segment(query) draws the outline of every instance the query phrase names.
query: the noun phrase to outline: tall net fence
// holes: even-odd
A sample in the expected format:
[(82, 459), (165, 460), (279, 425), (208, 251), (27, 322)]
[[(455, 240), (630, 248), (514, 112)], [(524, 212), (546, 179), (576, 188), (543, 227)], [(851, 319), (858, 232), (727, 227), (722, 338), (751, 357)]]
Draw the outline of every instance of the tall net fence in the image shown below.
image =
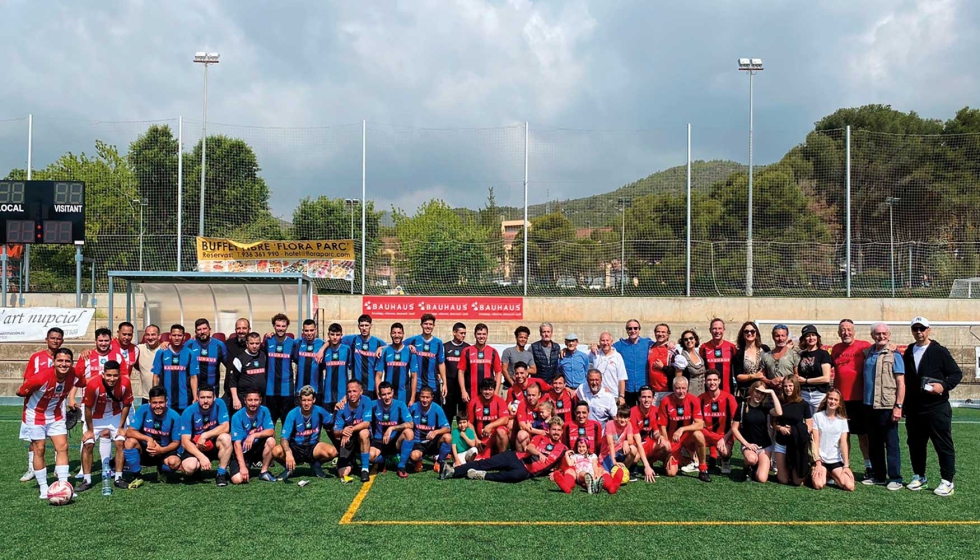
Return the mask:
[[(318, 282), (321, 291), (385, 294), (459, 294), (735, 296), (751, 291), (756, 296), (824, 296), (979, 297), (980, 249), (980, 134), (899, 135), (856, 130), (814, 131), (776, 162), (754, 166), (752, 181), (752, 252), (748, 252), (749, 176), (745, 161), (702, 160), (695, 140), (690, 165), (690, 242), (688, 246), (687, 138), (683, 131), (643, 130), (600, 131), (514, 126), (480, 129), (431, 129), (368, 122), (327, 127), (265, 128), (208, 123), (202, 231), (201, 225), (202, 123), (186, 120), (110, 122), (33, 118), (33, 179), (82, 180), (87, 184), (87, 241), (84, 247), (83, 290), (104, 291), (107, 270), (198, 270), (194, 240), (199, 233), (246, 242), (267, 239), (355, 239), (356, 259)], [(74, 247), (31, 246), (29, 287), (22, 254), (10, 246), (9, 277), (11, 288), (70, 293), (75, 287)], [(28, 120), (0, 120), (0, 163), (10, 178), (26, 179)], [(266, 263), (271, 271), (290, 271), (296, 262)], [(850, 197), (847, 190), (848, 143), (850, 147)], [(715, 134), (695, 128), (695, 139)], [(527, 229), (525, 221), (525, 168), (527, 172)]]

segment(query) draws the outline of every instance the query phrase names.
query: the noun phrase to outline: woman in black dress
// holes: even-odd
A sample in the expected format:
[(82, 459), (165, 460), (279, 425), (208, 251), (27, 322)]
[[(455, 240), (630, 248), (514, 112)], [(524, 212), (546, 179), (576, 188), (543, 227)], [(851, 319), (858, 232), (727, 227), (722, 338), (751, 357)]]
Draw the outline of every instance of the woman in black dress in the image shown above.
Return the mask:
[(809, 404), (802, 399), (800, 392), (800, 381), (795, 375), (784, 378), (780, 398), (783, 412), (778, 416), (773, 415), (773, 425), (775, 438), (774, 449), (774, 457), (778, 471), (777, 478), (779, 482), (785, 484), (802, 485), (810, 473), (809, 449), (811, 440), (810, 435), (812, 431), (812, 416)]

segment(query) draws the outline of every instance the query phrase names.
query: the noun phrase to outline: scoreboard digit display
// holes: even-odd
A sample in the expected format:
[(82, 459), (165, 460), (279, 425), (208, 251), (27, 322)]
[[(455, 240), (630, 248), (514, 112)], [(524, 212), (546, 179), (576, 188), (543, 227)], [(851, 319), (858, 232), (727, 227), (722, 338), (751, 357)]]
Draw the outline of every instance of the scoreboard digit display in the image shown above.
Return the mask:
[(0, 181), (0, 233), (3, 237), (1, 243), (46, 244), (84, 244), (85, 236), (84, 208), (85, 183), (78, 181)]

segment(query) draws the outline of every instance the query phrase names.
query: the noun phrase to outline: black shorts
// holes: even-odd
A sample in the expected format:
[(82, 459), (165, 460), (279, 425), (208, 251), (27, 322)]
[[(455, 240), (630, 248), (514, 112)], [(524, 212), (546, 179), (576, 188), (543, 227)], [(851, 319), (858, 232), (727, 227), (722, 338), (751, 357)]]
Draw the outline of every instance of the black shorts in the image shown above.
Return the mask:
[(439, 449), (441, 442), (440, 440), (432, 440), (434, 441), (420, 442), (415, 442), (413, 446), (413, 451), (421, 451), (424, 457), (429, 456), (438, 455)]
[(866, 408), (862, 401), (844, 401), (845, 409), (848, 419), (848, 430), (850, 434), (857, 435), (867, 435), (867, 429)]
[[(243, 452), (243, 456), (247, 470), (251, 463), (261, 461), (263, 452), (267, 438), (256, 438), (252, 445), (247, 452)], [(239, 473), (241, 469), (237, 459), (234, 454), (228, 464), (228, 471), (231, 476)]]
[(172, 456), (179, 456), (178, 448), (163, 454), (153, 456), (148, 453), (146, 449), (146, 445), (144, 442), (140, 442), (140, 461), (141, 467), (158, 467), (163, 464), (166, 459)]
[(290, 442), (289, 444), (294, 460), (298, 464), (305, 463), (312, 464), (314, 461), (314, 456), (313, 452), (316, 445), (301, 445)]
[(372, 448), (378, 449), (381, 451), (381, 455), (385, 457), (393, 457), (400, 453), (399, 447), (396, 443), (398, 437), (393, 435), (392, 439), (390, 439), (388, 444), (384, 444), (382, 440), (378, 439), (371, 439), (370, 446)]
[(845, 467), (843, 466), (845, 465), (841, 462), (836, 462), (834, 463), (824, 463), (824, 466), (827, 470), (828, 474), (835, 470), (836, 469)]
[[(208, 459), (212, 460), (217, 460), (218, 456), (218, 450), (216, 446), (209, 451), (201, 451)], [(189, 451), (185, 449), (178, 455), (182, 461), (189, 458), (197, 458)]]
[(272, 422), (274, 426), (279, 420), (284, 420), (289, 411), (295, 408), (295, 397), (291, 396), (275, 396), (269, 395), (264, 398), (265, 406), (269, 409)]

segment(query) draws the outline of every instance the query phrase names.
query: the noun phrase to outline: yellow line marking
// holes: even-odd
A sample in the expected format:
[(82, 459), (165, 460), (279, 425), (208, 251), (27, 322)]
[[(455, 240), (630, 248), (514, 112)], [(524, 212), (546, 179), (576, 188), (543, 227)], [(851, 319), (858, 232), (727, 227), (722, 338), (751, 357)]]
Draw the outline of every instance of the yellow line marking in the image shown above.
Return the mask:
[[(663, 526), (671, 527), (722, 526), (822, 526), (839, 525), (862, 526), (905, 526), (909, 525), (946, 526), (980, 526), (980, 520), (926, 521), (911, 520), (905, 521), (876, 521), (872, 520), (842, 521), (639, 521), (448, 521), (401, 521), (389, 520), (367, 521), (350, 521), (360, 503), (362, 496), (359, 494), (350, 508), (340, 524), (376, 526), (543, 526)], [(363, 489), (361, 494), (367, 493)]]
[(375, 480), (375, 476), (372, 475), (369, 481), (363, 484), (360, 490), (342, 517), (339, 523), (341, 525), (347, 525), (357, 523), (352, 521), (363, 501), (369, 492)]

